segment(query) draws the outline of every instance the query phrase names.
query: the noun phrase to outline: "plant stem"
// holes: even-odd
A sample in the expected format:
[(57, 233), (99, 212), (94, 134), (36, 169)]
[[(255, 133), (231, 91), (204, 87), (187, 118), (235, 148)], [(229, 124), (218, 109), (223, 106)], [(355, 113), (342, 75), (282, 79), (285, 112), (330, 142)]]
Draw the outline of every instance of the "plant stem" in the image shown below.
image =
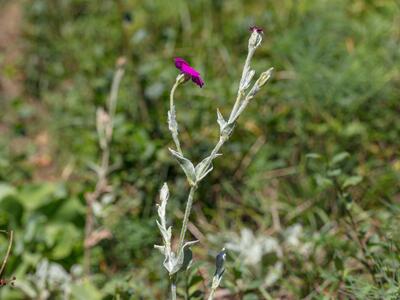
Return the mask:
[[(170, 113), (172, 117), (176, 119), (176, 112), (174, 104), (174, 95), (175, 91), (177, 88), (182, 82), (182, 80), (184, 76), (184, 74), (180, 74), (176, 79), (175, 83), (171, 90), (170, 95)], [(182, 151), (180, 144), (178, 133), (178, 126), (176, 122), (176, 128), (170, 128), (172, 135), (173, 140), (176, 146), (177, 151), (181, 154), (183, 154)]]
[(107, 180), (106, 175), (108, 171), (109, 157), (109, 151), (105, 151), (102, 155), (102, 164), (101, 169), (97, 183), (94, 192), (87, 194), (85, 198), (87, 204), (86, 219), (85, 228), (84, 251), (84, 271), (85, 275), (90, 275), (91, 249), (92, 245), (90, 241), (91, 236), (94, 229), (94, 220), (93, 205), (101, 195), (107, 186)]
[(0, 269), (0, 277), (2, 276), (6, 266), (9, 256), (10, 255), (13, 242), (13, 231), (12, 229), (9, 233), (9, 241), (7, 251), (4, 259)]
[(215, 289), (211, 289), (208, 299), (209, 300), (213, 300), (215, 292)]
[(90, 194), (85, 197), (86, 198), (86, 202), (87, 206), (86, 211), (85, 230), (84, 247), (84, 263), (83, 261), (84, 269), (84, 273), (86, 276), (90, 275), (91, 255), (91, 250), (88, 241), (94, 226), (93, 205), (93, 199)]
[[(183, 246), (188, 223), (191, 210), (193, 202), (194, 193), (197, 188), (197, 184), (191, 187), (189, 194), (184, 217), (182, 225), (178, 247), (178, 254)], [(229, 137), (223, 136), (221, 135), (218, 142), (212, 151), (206, 163), (200, 172), (201, 173), (209, 168), (213, 160), (222, 146), (227, 141)], [(176, 89), (180, 83), (180, 77), (178, 77), (171, 91), (170, 96), (170, 113), (172, 113), (174, 109), (174, 93)], [(243, 71), (242, 78), (243, 78), (249, 67), (250, 62), (253, 55), (254, 51), (249, 51)], [(176, 146), (177, 150), (182, 154), (178, 137), (178, 133), (176, 129), (176, 131), (172, 131), (172, 136)], [(232, 109), (231, 116), (235, 116), (234, 111), (236, 106), (237, 110), (240, 102), (241, 96), (241, 90), (239, 90), (238, 97), (235, 104), (234, 108)]]
[(244, 110), (248, 104), (249, 102), (253, 97), (254, 96), (247, 95), (245, 99), (241, 102), (241, 105), (237, 110), (234, 116), (233, 117), (232, 123), (233, 121), (234, 123), (239, 116)]
[(106, 124), (105, 135), (105, 141), (104, 146), (102, 146), (100, 133), (99, 135), (100, 143), (100, 147), (102, 151), (100, 168), (97, 173), (97, 182), (94, 191), (86, 195), (85, 198), (87, 206), (85, 224), (84, 251), (84, 272), (86, 276), (90, 275), (91, 255), (91, 249), (93, 245), (91, 241), (91, 237), (94, 230), (94, 219), (93, 204), (97, 201), (107, 188), (108, 185), (107, 180), (108, 173), (110, 172), (109, 168), (110, 162), (110, 145), (112, 138), (114, 123), (114, 119), (120, 84), (124, 73), (125, 58), (121, 57), (117, 62), (117, 68), (113, 78), (111, 89), (106, 105), (110, 121)]
[(176, 283), (177, 279), (176, 275), (172, 275), (170, 278), (171, 284), (170, 283), (171, 295), (171, 300), (175, 300), (177, 299), (176, 294)]
[[(195, 180), (188, 180), (191, 186), (186, 205), (184, 216), (180, 233), (179, 242), (176, 255), (182, 255), (185, 237), (194, 198), (194, 194), (197, 189), (199, 181), (204, 178), (209, 170), (213, 160), (214, 160), (223, 144), (228, 140), (233, 130), (236, 120), (244, 109), (251, 98), (255, 95), (259, 88), (265, 83), (268, 78), (263, 78), (263, 84), (259, 86), (254, 85), (258, 89), (253, 88), (243, 101), (246, 90), (254, 74), (250, 69), (250, 63), (255, 51), (263, 38), (254, 29), (252, 35), (249, 40), (249, 45), (247, 57), (243, 69), (236, 99), (227, 123), (224, 119), (221, 124), (220, 116), (218, 114), (218, 122), (221, 126), (220, 131), (220, 136), (218, 142), (205, 161), (205, 163), (201, 163), (201, 169), (195, 170)], [(174, 104), (174, 93), (179, 85), (187, 80), (184, 74), (178, 75), (170, 93), (170, 107), (168, 115), (168, 123), (177, 151), (183, 156), (178, 134), (178, 124), (176, 118), (176, 112)], [(171, 299), (176, 300), (176, 275), (170, 276), (171, 282)], [(212, 300), (217, 287), (212, 287), (208, 300)], [(169, 245), (164, 245), (164, 249)], [(194, 167), (191, 162), (191, 167)]]
[(192, 206), (194, 197), (194, 194), (197, 188), (196, 186), (192, 186), (190, 189), (190, 190), (186, 206), (184, 217), (180, 234), (180, 237), (178, 247), (178, 252), (179, 254), (183, 246), (188, 223)]

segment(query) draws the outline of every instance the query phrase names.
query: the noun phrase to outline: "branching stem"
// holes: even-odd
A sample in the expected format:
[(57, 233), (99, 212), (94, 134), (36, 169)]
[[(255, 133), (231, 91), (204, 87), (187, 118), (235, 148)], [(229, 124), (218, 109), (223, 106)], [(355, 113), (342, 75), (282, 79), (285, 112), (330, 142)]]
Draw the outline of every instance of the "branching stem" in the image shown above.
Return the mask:
[[(165, 252), (165, 248), (170, 248), (166, 242), (164, 246), (156, 248), (164, 249), (164, 254), (166, 258), (166, 262), (173, 260), (177, 257), (181, 260), (185, 241), (185, 237), (191, 211), (193, 204), (195, 191), (197, 190), (199, 182), (211, 171), (212, 166), (212, 162), (217, 156), (221, 148), (231, 135), (237, 119), (249, 102), (266, 82), (269, 78), (270, 72), (264, 72), (256, 82), (250, 92), (246, 95), (245, 91), (249, 86), (252, 78), (255, 72), (250, 69), (250, 63), (256, 49), (262, 41), (262, 37), (259, 29), (252, 29), (252, 33), (249, 40), (249, 45), (247, 57), (244, 65), (236, 99), (228, 120), (226, 122), (218, 110), (218, 120), (220, 127), (220, 138), (208, 157), (195, 167), (191, 161), (184, 157), (179, 139), (178, 130), (178, 123), (176, 119), (176, 112), (174, 102), (174, 95), (176, 90), (179, 85), (187, 80), (184, 74), (178, 75), (170, 93), (170, 105), (168, 115), (168, 124), (177, 152), (181, 155), (178, 159), (188, 178), (190, 189), (181, 228), (178, 246), (175, 253), (169, 253)], [(177, 271), (167, 264), (166, 268), (170, 273), (170, 281), (171, 299), (176, 300), (177, 272), (182, 265), (182, 262)], [(208, 299), (212, 300), (214, 296), (215, 291), (219, 284), (221, 278), (218, 278), (218, 283), (213, 284)], [(170, 240), (171, 233), (165, 233), (163, 227), (161, 230), (163, 236), (168, 235)], [(160, 217), (164, 218), (164, 214)], [(188, 245), (194, 242), (189, 242)]]
[(93, 192), (86, 194), (85, 198), (87, 206), (86, 209), (85, 232), (84, 243), (84, 272), (86, 276), (90, 275), (91, 255), (91, 249), (93, 245), (91, 238), (95, 227), (93, 205), (107, 189), (108, 186), (107, 177), (110, 172), (110, 147), (114, 125), (114, 120), (117, 101), (120, 84), (124, 73), (124, 69), (125, 59), (121, 57), (117, 63), (117, 68), (113, 78), (110, 94), (107, 101), (107, 114), (108, 112), (107, 120), (100, 120), (100, 122), (104, 122), (102, 131), (98, 130), (100, 147), (102, 151), (100, 166), (96, 171), (97, 175), (97, 182)]
[(232, 123), (236, 121), (237, 111), (241, 102), (244, 92), (241, 87), (241, 83), (242, 83), (247, 73), (249, 72), (250, 68), (250, 63), (255, 51), (255, 49), (249, 49), (246, 60), (244, 65), (240, 82), (238, 90), (238, 92), (236, 100), (232, 110), (230, 114), (228, 123)]

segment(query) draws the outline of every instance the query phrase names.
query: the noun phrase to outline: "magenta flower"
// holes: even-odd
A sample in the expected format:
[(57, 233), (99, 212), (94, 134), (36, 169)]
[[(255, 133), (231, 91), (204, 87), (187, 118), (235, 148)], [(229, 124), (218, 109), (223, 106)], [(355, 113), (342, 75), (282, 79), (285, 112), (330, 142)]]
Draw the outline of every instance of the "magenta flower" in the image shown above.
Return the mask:
[(177, 58), (174, 58), (174, 62), (177, 69), (178, 69), (184, 74), (188, 77), (192, 79), (192, 81), (198, 85), (198, 86), (203, 87), (204, 83), (204, 82), (201, 77), (199, 72), (193, 68), (183, 59), (179, 57), (175, 57)]
[(256, 31), (256, 32), (261, 34), (262, 32), (263, 34), (263, 29), (261, 27), (255, 26), (251, 26), (250, 28), (249, 26), (249, 31), (253, 32)]

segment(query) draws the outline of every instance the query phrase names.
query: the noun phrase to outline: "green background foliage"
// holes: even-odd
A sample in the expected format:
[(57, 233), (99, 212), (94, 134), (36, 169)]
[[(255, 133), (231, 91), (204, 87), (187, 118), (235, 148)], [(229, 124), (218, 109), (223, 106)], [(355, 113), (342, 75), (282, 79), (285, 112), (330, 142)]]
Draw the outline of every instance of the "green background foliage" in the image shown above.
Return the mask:
[[(177, 73), (172, 61), (175, 56), (182, 56), (200, 71), (206, 83), (203, 90), (188, 82), (175, 95), (184, 153), (196, 162), (210, 151), (218, 138), (216, 107), (226, 116), (233, 103), (247, 49), (248, 27), (255, 24), (264, 28), (264, 40), (252, 62), (258, 74), (271, 66), (275, 68), (273, 79), (241, 117), (230, 141), (223, 148), (223, 156), (216, 160), (212, 174), (199, 188), (191, 218), (192, 232), (201, 241), (194, 249), (195, 268), (184, 284), (191, 299), (197, 299), (212, 276), (214, 256), (224, 244), (236, 239), (239, 245), (242, 229), (252, 230), (255, 246), (273, 238), (280, 246), (280, 255), (266, 251), (256, 265), (245, 263), (246, 252), (229, 251), (222, 289), (230, 299), (398, 299), (399, 292), (400, 132), (400, 6), (397, 0), (333, 0), (206, 1), (160, 0), (136, 1), (33, 0), (19, 2), (23, 14), (19, 39), (23, 49), (17, 61), (10, 62), (0, 54), (0, 76), (22, 81), (19, 95), (11, 98), (1, 88), (0, 165), (0, 230), (15, 230), (15, 241), (6, 272), (34, 291), (36, 282), (30, 279), (42, 259), (57, 263), (70, 272), (82, 263), (85, 214), (84, 195), (94, 189), (95, 177), (88, 164), (99, 160), (95, 121), (96, 107), (103, 106), (108, 95), (117, 57), (126, 56), (127, 64), (119, 95), (111, 158), (117, 169), (109, 177), (114, 190), (112, 203), (106, 206), (99, 225), (112, 231), (112, 239), (102, 241), (94, 248), (91, 280), (77, 278), (71, 286), (72, 299), (165, 299), (168, 282), (161, 256), (152, 246), (161, 241), (155, 222), (155, 206), (162, 183), (168, 181), (172, 197), (168, 207), (169, 219), (176, 230), (182, 217), (188, 188), (181, 171), (166, 149), (172, 145), (167, 126), (168, 95)], [(1, 299), (23, 299), (21, 289), (0, 288)], [(264, 283), (278, 262), (283, 265), (272, 284)], [(0, 237), (0, 254), (5, 253), (8, 238)], [(295, 240), (288, 238), (292, 228), (301, 228)], [(60, 291), (54, 290), (51, 297), (58, 299)], [(0, 8), (5, 9), (9, 2), (2, 1)]]

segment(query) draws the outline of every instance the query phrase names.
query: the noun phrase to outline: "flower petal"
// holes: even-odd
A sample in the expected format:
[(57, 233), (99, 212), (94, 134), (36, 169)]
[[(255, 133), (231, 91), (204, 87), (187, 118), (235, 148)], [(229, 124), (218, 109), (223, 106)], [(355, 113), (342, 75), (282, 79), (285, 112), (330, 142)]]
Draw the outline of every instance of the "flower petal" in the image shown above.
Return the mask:
[(256, 33), (263, 33), (263, 29), (261, 27), (255, 26), (251, 26), (250, 28), (249, 26), (249, 31), (253, 32), (256, 31), (258, 32)]
[(197, 84), (198, 86), (203, 87), (204, 83), (203, 79), (201, 77), (199, 72), (188, 64), (185, 60), (179, 57), (175, 57), (177, 58), (174, 58), (174, 63), (177, 69), (179, 69), (179, 70), (190, 78), (191, 78), (193, 82)]
[(190, 66), (188, 65), (183, 64), (181, 68), (181, 70), (182, 72), (191, 76), (200, 76), (200, 73), (196, 70)]
[(202, 88), (204, 84), (204, 82), (200, 76), (200, 75), (198, 76), (192, 76), (192, 81)]
[(189, 63), (184, 60), (183, 58), (177, 57), (173, 59), (175, 60), (174, 61), (176, 68), (182, 71), (182, 66), (184, 65), (188, 65), (189, 67)]

